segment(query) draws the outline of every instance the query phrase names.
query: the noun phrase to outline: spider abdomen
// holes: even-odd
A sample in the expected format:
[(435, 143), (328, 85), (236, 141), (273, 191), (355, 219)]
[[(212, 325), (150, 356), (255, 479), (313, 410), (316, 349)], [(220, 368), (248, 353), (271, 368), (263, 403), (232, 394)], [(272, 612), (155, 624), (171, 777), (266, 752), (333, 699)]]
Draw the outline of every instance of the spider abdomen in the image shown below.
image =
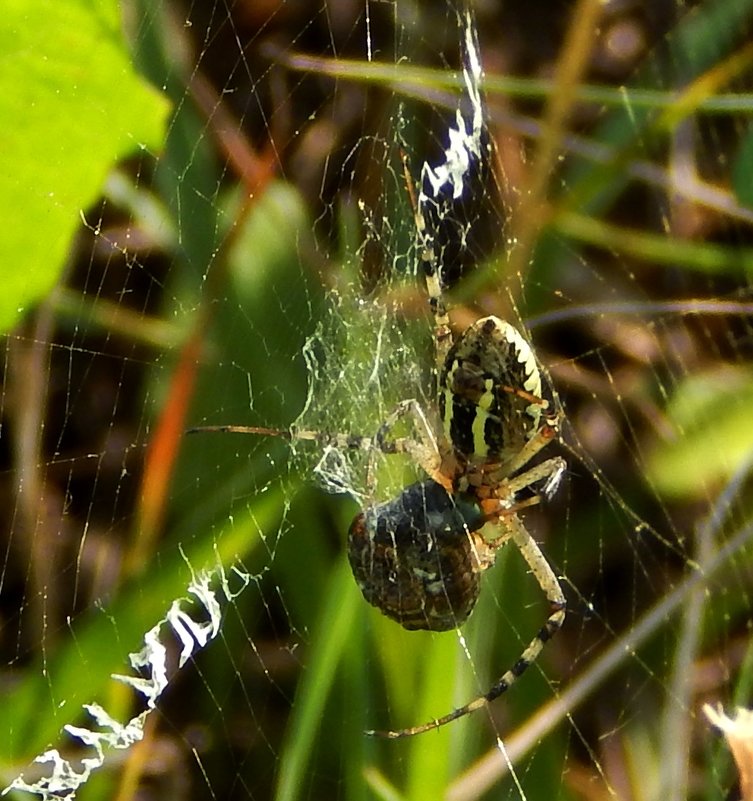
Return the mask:
[(481, 573), (486, 564), (484, 541), (475, 532), (483, 525), (484, 519), (478, 506), (470, 500), (452, 498), (440, 484), (430, 480), (410, 485), (394, 500), (368, 508), (356, 516), (349, 530), (348, 555), (355, 579), (367, 601), (407, 629), (449, 630), (463, 623), (473, 609), (479, 594)]
[(515, 327), (497, 317), (488, 316), (471, 325), (449, 351), (440, 378), (439, 408), (445, 435), (456, 453), (471, 461), (482, 462), (504, 461), (519, 451), (538, 428), (542, 409), (540, 373), (531, 348)]

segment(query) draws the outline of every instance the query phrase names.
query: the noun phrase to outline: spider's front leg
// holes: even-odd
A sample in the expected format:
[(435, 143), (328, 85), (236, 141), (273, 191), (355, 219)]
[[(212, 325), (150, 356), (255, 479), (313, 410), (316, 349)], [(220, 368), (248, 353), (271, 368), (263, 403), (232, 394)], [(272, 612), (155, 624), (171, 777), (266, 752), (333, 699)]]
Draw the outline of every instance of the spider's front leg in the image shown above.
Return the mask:
[[(504, 481), (504, 491), (512, 497), (520, 490), (544, 480), (545, 482), (542, 493), (546, 499), (550, 498), (556, 490), (566, 469), (566, 461), (561, 457), (552, 457), (539, 464), (532, 467), (522, 473)], [(511, 476), (527, 464), (538, 453), (555, 439), (559, 432), (559, 423), (560, 417), (558, 413), (552, 413), (547, 415), (544, 422), (539, 428), (536, 433), (513, 459), (505, 465), (507, 475)]]
[[(491, 516), (497, 511), (502, 514), (520, 506), (530, 506), (539, 503), (541, 496), (537, 493), (520, 504), (515, 504), (515, 495), (521, 490), (543, 481), (545, 482), (541, 492), (545, 499), (549, 499), (555, 492), (566, 469), (566, 461), (561, 457), (552, 457), (516, 475), (514, 474), (523, 467), (556, 437), (558, 432), (558, 415), (550, 415), (546, 422), (540, 427), (536, 433), (514, 457), (497, 468), (484, 475), (480, 484), (489, 488), (482, 498), (486, 513)], [(477, 490), (477, 495), (484, 493)], [(497, 503), (495, 508), (493, 501)]]
[(513, 496), (518, 492), (523, 489), (545, 480), (542, 493), (549, 500), (556, 490), (566, 469), (566, 461), (561, 457), (553, 457), (508, 480), (503, 483), (504, 492), (508, 497)]
[(545, 419), (536, 432), (513, 458), (504, 465), (508, 475), (512, 475), (525, 465), (540, 451), (552, 442), (558, 436), (560, 416), (557, 412), (546, 415)]
[[(408, 455), (428, 476), (441, 485), (448, 491), (452, 490), (452, 480), (442, 473), (442, 455), (432, 427), (421, 405), (414, 399), (408, 399), (400, 402), (379, 428), (374, 439), (376, 451), (386, 454), (404, 453)], [(390, 438), (391, 433), (397, 423), (405, 417), (411, 417), (418, 439), (407, 437)], [(369, 485), (373, 486), (374, 458), (369, 461), (368, 474)]]

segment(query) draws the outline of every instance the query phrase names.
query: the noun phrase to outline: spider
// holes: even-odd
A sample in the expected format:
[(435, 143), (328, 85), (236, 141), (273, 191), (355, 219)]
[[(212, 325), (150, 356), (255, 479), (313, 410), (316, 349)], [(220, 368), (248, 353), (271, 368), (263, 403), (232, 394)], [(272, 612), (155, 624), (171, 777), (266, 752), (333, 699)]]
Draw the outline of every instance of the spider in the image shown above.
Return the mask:
[[(354, 577), (366, 601), (408, 630), (444, 631), (457, 628), (470, 616), (479, 595), (481, 575), (493, 564), (501, 547), (510, 539), (523, 556), (549, 603), (550, 615), (514, 664), (481, 696), (439, 718), (406, 729), (366, 733), (394, 739), (432, 730), (483, 707), (503, 694), (536, 659), (547, 641), (562, 627), (567, 603), (555, 573), (517, 515), (522, 509), (541, 502), (540, 493), (518, 502), (518, 492), (543, 482), (542, 496), (552, 495), (566, 466), (562, 457), (553, 457), (528, 468), (530, 461), (558, 435), (559, 416), (542, 397), (541, 375), (531, 348), (516, 328), (494, 315), (477, 320), (454, 343), (430, 246), (425, 248), (423, 261), (429, 300), (435, 319), (434, 337), (438, 372), (437, 408), (441, 427), (435, 431), (417, 400), (401, 401), (373, 438), (324, 432), (240, 426), (217, 426), (192, 429), (276, 436), (386, 454), (407, 453), (428, 477), (408, 486), (394, 499), (367, 507), (358, 513), (349, 528), (347, 552)], [(403, 416), (412, 418), (418, 437), (390, 438), (393, 427)], [(480, 531), (489, 522), (497, 527), (498, 535), (488, 539)]]
[[(420, 441), (398, 440), (391, 445), (383, 440), (393, 421), (388, 419), (376, 436), (376, 446), (385, 452), (407, 451), (430, 478), (410, 485), (393, 500), (367, 508), (356, 516), (349, 530), (348, 554), (353, 573), (366, 600), (405, 628), (441, 631), (456, 628), (470, 616), (479, 595), (481, 574), (493, 564), (500, 549), (509, 539), (517, 546), (549, 602), (550, 615), (517, 660), (485, 694), (439, 718), (420, 725), (396, 731), (370, 733), (393, 738), (414, 735), (442, 726), (495, 700), (535, 661), (544, 645), (563, 625), (566, 603), (558, 579), (534, 539), (528, 534), (517, 512), (540, 501), (538, 494), (518, 503), (516, 493), (544, 481), (543, 495), (552, 494), (565, 468), (565, 461), (557, 456), (524, 470), (532, 458), (557, 436), (559, 417), (541, 397), (540, 373), (530, 348), (514, 326), (492, 315), (476, 321), (442, 356), (438, 401), (442, 429), (435, 438), (414, 400), (400, 404), (393, 417), (412, 414), (422, 435)], [(498, 535), (488, 540), (480, 531), (488, 522), (497, 525)], [(440, 313), (437, 331), (446, 329)], [(429, 283), (433, 283), (432, 269), (428, 267)]]
[[(443, 297), (433, 231), (449, 192), (458, 198), (468, 171), (481, 156), (482, 115), (479, 88), (481, 71), (470, 19), (466, 27), (466, 66), (464, 73), (473, 113), (471, 122), (458, 111), (457, 130), (451, 132), (445, 163), (436, 168), (423, 164), (421, 193), (416, 199), (405, 160), (406, 181), (414, 213), (429, 304), (434, 320), (436, 399), (436, 426), (416, 399), (400, 403), (372, 437), (243, 426), (200, 427), (190, 431), (225, 431), (314, 441), (324, 446), (367, 450), (371, 455), (366, 483), (373, 484), (373, 458), (376, 453), (408, 455), (427, 477), (408, 486), (394, 499), (360, 510), (349, 528), (347, 553), (354, 577), (366, 601), (408, 630), (444, 631), (457, 628), (470, 616), (479, 595), (481, 576), (494, 562), (501, 547), (510, 539), (522, 554), (549, 604), (549, 616), (513, 665), (483, 695), (441, 717), (413, 727), (392, 731), (366, 733), (395, 739), (435, 729), (487, 705), (505, 692), (538, 657), (544, 645), (562, 627), (567, 603), (556, 575), (518, 514), (553, 493), (566, 467), (564, 459), (554, 456), (530, 467), (530, 461), (558, 435), (560, 416), (542, 396), (541, 374), (531, 347), (515, 327), (494, 315), (479, 319), (454, 341)], [(411, 419), (416, 436), (392, 437), (394, 426), (403, 418)], [(542, 484), (542, 490), (519, 502), (517, 493)], [(496, 527), (496, 535), (481, 534), (488, 523)]]

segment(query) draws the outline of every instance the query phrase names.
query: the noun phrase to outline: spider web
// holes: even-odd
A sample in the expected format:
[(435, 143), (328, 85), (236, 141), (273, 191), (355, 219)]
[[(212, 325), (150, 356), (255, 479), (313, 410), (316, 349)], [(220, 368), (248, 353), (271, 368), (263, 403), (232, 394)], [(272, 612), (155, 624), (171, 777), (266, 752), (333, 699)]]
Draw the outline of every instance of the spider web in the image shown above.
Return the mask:
[[(746, 2), (579, 3), (574, 11), (514, 3), (432, 4), (385, 2), (226, 4), (130, 3), (122, 10), (137, 65), (174, 103), (164, 148), (113, 167), (98, 203), (86, 211), (62, 286), (5, 338), (2, 438), (5, 547), (0, 577), (4, 717), (0, 754), (7, 786), (19, 775), (42, 796), (272, 798), (689, 798), (725, 795), (737, 782), (731, 757), (700, 709), (707, 702), (750, 707), (750, 553), (751, 248), (750, 30), (753, 4)], [(523, 679), (488, 709), (416, 738), (391, 743), (370, 739), (362, 731), (420, 724), (482, 694), (513, 663), (547, 615), (545, 599), (511, 546), (484, 577), (481, 599), (466, 626), (445, 634), (404, 631), (364, 603), (346, 565), (345, 532), (358, 507), (393, 495), (421, 473), (403, 457), (380, 457), (369, 482), (369, 454), (280, 438), (182, 433), (192, 425), (235, 424), (372, 436), (399, 401), (414, 397), (430, 415), (434, 407), (432, 321), (421, 276), (409, 182), (420, 192), (423, 165), (445, 164), (449, 130), (474, 115), (463, 74), (469, 36), (479, 38), (490, 159), (464, 177), (462, 194), (436, 217), (444, 282), (456, 334), (481, 315), (498, 314), (528, 334), (565, 419), (559, 445), (569, 470), (555, 497), (523, 517), (561, 579), (570, 605), (565, 627)]]

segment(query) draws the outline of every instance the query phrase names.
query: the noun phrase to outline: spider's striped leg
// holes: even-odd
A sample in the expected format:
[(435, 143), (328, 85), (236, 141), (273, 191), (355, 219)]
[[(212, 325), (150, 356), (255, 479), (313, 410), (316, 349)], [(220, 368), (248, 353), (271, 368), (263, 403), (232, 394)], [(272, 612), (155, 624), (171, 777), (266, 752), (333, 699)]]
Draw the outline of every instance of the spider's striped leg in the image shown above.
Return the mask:
[(333, 446), (343, 450), (371, 450), (375, 445), (374, 438), (365, 436), (324, 432), (300, 429), (283, 429), (236, 425), (218, 425), (216, 426), (198, 426), (187, 430), (186, 434), (203, 433), (231, 433), (250, 434), (260, 436), (272, 436), (291, 441), (303, 440), (312, 441), (325, 446)]
[(438, 263), (433, 238), (428, 228), (421, 206), (427, 199), (423, 194), (418, 199), (405, 155), (403, 165), (407, 189), (414, 216), (415, 224), (421, 247), (421, 263), (425, 279), (430, 308), (434, 319), (434, 331), (436, 370), (437, 381), (445, 362), (453, 340), (449, 322), (449, 318), (442, 294), (441, 278), (438, 271)]
[(419, 734), (447, 724), (485, 706), (499, 697), (535, 662), (544, 646), (559, 630), (563, 624), (566, 612), (566, 601), (558, 579), (538, 546), (515, 516), (506, 521), (509, 528), (509, 535), (523, 556), (549, 602), (550, 612), (546, 622), (527, 646), (513, 666), (500, 677), (488, 692), (465, 705), (442, 717), (417, 726), (396, 731), (378, 732), (372, 731), (367, 733), (392, 739)]
[(516, 455), (513, 459), (505, 464), (505, 471), (507, 475), (513, 474), (530, 461), (536, 454), (550, 443), (557, 435), (559, 431), (559, 415), (553, 414), (546, 418), (545, 422), (540, 427), (533, 436)]
[[(374, 475), (374, 453), (395, 454), (400, 453), (407, 454), (431, 477), (450, 490), (451, 482), (440, 474), (441, 454), (431, 426), (420, 404), (414, 398), (399, 403), (380, 427), (374, 437), (299, 429), (287, 429), (234, 425), (202, 426), (189, 429), (186, 433), (234, 433), (276, 437), (291, 441), (312, 441), (323, 446), (331, 446), (343, 450), (359, 450), (372, 453), (368, 468), (368, 481)], [(412, 418), (418, 439), (409, 437), (389, 438), (390, 433), (399, 420), (407, 416)]]
[[(429, 476), (450, 491), (452, 482), (440, 472), (442, 459), (438, 444), (432, 428), (420, 404), (414, 399), (408, 399), (399, 403), (378, 430), (374, 439), (374, 453), (379, 452), (386, 454), (404, 453), (408, 455)], [(418, 440), (409, 437), (389, 438), (390, 433), (396, 424), (406, 416), (412, 417)], [(369, 461), (367, 477), (370, 486), (373, 486), (374, 456)]]
[(510, 497), (515, 495), (520, 490), (546, 479), (543, 491), (544, 496), (548, 498), (554, 493), (566, 468), (566, 461), (561, 457), (553, 457), (504, 482), (504, 494)]
[(423, 244), (422, 262), (430, 307), (434, 320), (434, 333), (436, 368), (438, 377), (441, 373), (452, 343), (452, 335), (449, 323), (449, 316), (444, 302), (440, 278), (437, 267), (437, 262), (432, 239), (422, 232), (419, 226)]
[[(553, 495), (566, 468), (566, 461), (560, 457), (553, 457), (510, 479), (500, 479), (497, 483), (497, 488), (486, 497), (479, 500), (486, 521), (493, 522), (513, 516), (522, 510), (541, 503), (541, 495), (548, 499)], [(516, 500), (515, 495), (520, 491), (543, 480), (547, 480), (541, 492), (521, 500)], [(511, 535), (504, 531), (501, 537), (489, 540), (488, 545), (496, 551), (506, 543)]]

